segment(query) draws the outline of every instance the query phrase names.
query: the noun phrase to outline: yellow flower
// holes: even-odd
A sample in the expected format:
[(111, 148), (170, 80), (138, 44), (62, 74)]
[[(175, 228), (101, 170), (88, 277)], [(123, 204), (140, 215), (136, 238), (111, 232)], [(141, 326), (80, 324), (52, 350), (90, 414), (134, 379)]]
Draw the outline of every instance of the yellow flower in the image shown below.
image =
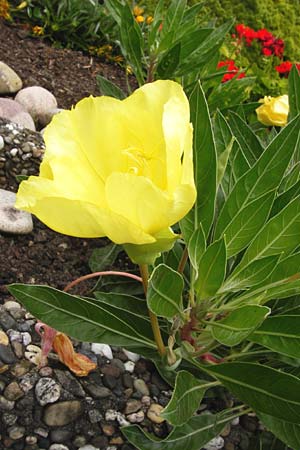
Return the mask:
[(141, 15), (137, 15), (135, 19), (137, 23), (143, 23), (145, 20), (143, 16)]
[(25, 1), (21, 2), (16, 8), (17, 9), (23, 9), (27, 6), (27, 2)]
[(148, 25), (152, 23), (154, 19), (153, 18), (152, 16), (148, 16), (146, 19), (146, 22)]
[(169, 227), (179, 221), (193, 206), (196, 195), (193, 174), (192, 147), (192, 126), (189, 121), (189, 104), (181, 86), (173, 81), (160, 80), (137, 89), (131, 96), (121, 101), (107, 96), (84, 98), (70, 111), (64, 110), (54, 117), (44, 133), (46, 149), (39, 176), (33, 176), (21, 183), (17, 196), (16, 207), (31, 212), (52, 229), (68, 235), (80, 237), (97, 237), (108, 236), (114, 243), (147, 244), (157, 243), (158, 239), (167, 239), (171, 235)]
[(0, 17), (5, 18), (3, 19), (10, 20), (11, 18), (11, 17), (9, 13), (9, 8), (10, 10), (9, 4), (7, 0), (0, 0)]
[(40, 36), (44, 34), (44, 28), (39, 26), (34, 26), (32, 29), (32, 33), (37, 36)]
[(259, 106), (256, 110), (258, 120), (265, 125), (270, 126), (278, 126), (282, 127), (286, 125), (289, 111), (289, 106), (288, 95), (283, 95), (275, 98), (268, 96), (266, 96), (258, 102), (263, 103), (260, 107)]
[(144, 9), (138, 6), (135, 6), (133, 9), (133, 14), (136, 16), (140, 16), (144, 13)]

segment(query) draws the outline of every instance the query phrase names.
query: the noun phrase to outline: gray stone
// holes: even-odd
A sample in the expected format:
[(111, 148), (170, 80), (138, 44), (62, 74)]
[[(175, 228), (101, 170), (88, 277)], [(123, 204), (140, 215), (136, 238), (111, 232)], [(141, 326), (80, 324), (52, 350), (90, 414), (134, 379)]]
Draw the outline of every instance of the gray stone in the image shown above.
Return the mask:
[(0, 399), (0, 411), (10, 411), (14, 409), (15, 403), (16, 402), (8, 400), (3, 396), (1, 394)]
[[(29, 129), (33, 131), (35, 130), (35, 125), (33, 120), (31, 116), (23, 106), (19, 103), (14, 100), (9, 99), (5, 98), (0, 98), (0, 117), (4, 119), (9, 120), (18, 125)], [(5, 140), (6, 143), (6, 139)]]
[(53, 444), (49, 447), (49, 450), (69, 450), (69, 447), (66, 446), (62, 444), (55, 443)]
[(88, 392), (95, 398), (100, 399), (108, 397), (112, 395), (112, 392), (106, 387), (97, 385), (93, 383), (90, 383), (85, 386), (85, 387)]
[(0, 344), (0, 359), (3, 363), (8, 364), (12, 364), (17, 361), (17, 359), (13, 351), (12, 350), (10, 345), (6, 345)]
[(66, 401), (53, 404), (46, 407), (44, 413), (44, 417), (43, 419), (46, 425), (51, 426), (61, 426), (66, 425), (72, 422), (77, 419), (80, 415), (82, 411), (82, 406), (80, 401), (74, 400)]
[(18, 91), (22, 88), (22, 81), (21, 79), (16, 73), (13, 69), (3, 62), (0, 62), (0, 94), (3, 94), (14, 93)]
[(82, 398), (85, 396), (85, 392), (81, 385), (71, 373), (63, 370), (55, 369), (54, 372), (59, 382), (64, 388), (65, 389), (76, 396)]
[(7, 386), (4, 391), (4, 397), (9, 400), (14, 401), (24, 396), (24, 393), (17, 382), (15, 380), (8, 385)]
[[(17, 326), (16, 322), (4, 308), (0, 306), (0, 326), (6, 331), (10, 329), (14, 328)], [(1, 199), (1, 188), (0, 190), (0, 197)], [(0, 204), (1, 204), (1, 200), (0, 199)]]
[(149, 396), (150, 392), (148, 387), (143, 379), (135, 379), (133, 383), (134, 384), (134, 388), (140, 393), (144, 396)]
[(43, 126), (47, 125), (53, 116), (53, 109), (55, 115), (57, 112), (57, 103), (56, 99), (52, 93), (46, 89), (40, 86), (32, 86), (23, 89), (19, 91), (15, 98), (15, 101), (21, 104), (28, 112), (36, 123), (39, 122)]
[(224, 440), (221, 436), (217, 436), (219, 437), (214, 438), (205, 445), (204, 449), (209, 450), (219, 450), (223, 448), (224, 446)]
[(2, 136), (0, 136), (0, 152), (4, 147), (4, 140)]
[(56, 428), (58, 429), (51, 430), (50, 433), (50, 438), (52, 442), (58, 443), (60, 444), (65, 442), (72, 438), (72, 431), (71, 431), (67, 429)]
[(14, 440), (16, 440), (20, 439), (24, 436), (25, 432), (26, 431), (24, 427), (18, 426), (14, 426), (8, 429), (8, 431), (9, 437)]
[(54, 380), (50, 378), (46, 377), (42, 377), (37, 383), (35, 387), (35, 394), (38, 401), (41, 406), (45, 406), (47, 404), (56, 402), (60, 397), (61, 392), (61, 388), (59, 384)]
[(3, 412), (2, 419), (6, 426), (11, 426), (15, 424), (18, 418), (16, 415), (9, 413), (4, 413)]
[(89, 419), (91, 423), (95, 423), (100, 422), (103, 418), (103, 417), (99, 411), (95, 409), (93, 409), (89, 411), (88, 412)]
[(138, 400), (129, 400), (127, 403), (126, 407), (124, 412), (125, 412), (126, 415), (131, 414), (135, 412), (136, 412), (141, 409), (142, 405), (142, 403)]
[(14, 206), (16, 199), (16, 194), (12, 192), (7, 191), (3, 189), (0, 189), (0, 231), (8, 233), (17, 234), (27, 234), (31, 232), (33, 228), (33, 224), (31, 214), (25, 211), (18, 210)]

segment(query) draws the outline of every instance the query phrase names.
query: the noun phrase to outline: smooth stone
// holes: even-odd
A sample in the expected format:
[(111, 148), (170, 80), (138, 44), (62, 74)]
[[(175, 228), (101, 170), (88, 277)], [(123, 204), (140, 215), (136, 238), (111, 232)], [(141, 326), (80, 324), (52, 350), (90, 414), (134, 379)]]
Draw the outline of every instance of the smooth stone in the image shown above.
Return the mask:
[(86, 389), (94, 398), (99, 399), (106, 398), (112, 395), (112, 393), (110, 389), (106, 387), (97, 385), (93, 383), (89, 384), (88, 383), (85, 387)]
[(61, 426), (66, 425), (72, 422), (77, 419), (80, 415), (82, 411), (82, 406), (80, 401), (74, 400), (66, 401), (53, 404), (46, 407), (44, 413), (44, 417), (43, 419), (46, 425), (51, 426)]
[(154, 404), (151, 404), (147, 412), (147, 417), (154, 423), (159, 424), (164, 422), (166, 420), (160, 416), (160, 414), (164, 408), (161, 405), (153, 403)]
[(210, 441), (204, 446), (204, 449), (209, 450), (219, 450), (223, 448), (224, 446), (224, 440), (221, 436), (217, 436), (219, 437), (214, 438)]
[(18, 302), (11, 300), (8, 301), (3, 304), (4, 308), (8, 311), (10, 311), (14, 309), (21, 309), (21, 305)]
[(20, 387), (18, 383), (15, 381), (13, 381), (6, 387), (3, 394), (6, 399), (12, 401), (14, 401), (24, 396), (24, 392), (23, 391)]
[(134, 400), (129, 400), (126, 405), (126, 407), (124, 413), (127, 415), (131, 414), (140, 410), (142, 406), (142, 403), (138, 400), (136, 400), (132, 399)]
[(16, 402), (8, 400), (3, 396), (1, 394), (0, 399), (0, 411), (10, 411), (14, 409), (15, 403)]
[(135, 379), (133, 383), (134, 384), (134, 388), (140, 393), (144, 396), (149, 396), (150, 392), (148, 387), (143, 379)]
[(2, 136), (0, 136), (0, 152), (4, 147), (4, 140)]
[(49, 447), (49, 450), (69, 450), (69, 447), (66, 446), (62, 444), (55, 443), (53, 444)]
[[(16, 321), (12, 318), (10, 314), (2, 307), (0, 305), (0, 325), (5, 331), (15, 328), (17, 325)], [(0, 206), (1, 204), (1, 188), (0, 190)]]
[(85, 392), (82, 386), (70, 372), (65, 371), (57, 369), (55, 369), (54, 372), (59, 382), (64, 388), (66, 390), (71, 393), (80, 398), (85, 397)]
[(100, 422), (103, 418), (102, 414), (96, 409), (91, 409), (93, 410), (89, 410), (88, 414), (90, 422), (94, 424), (95, 423)]
[(20, 439), (24, 436), (25, 432), (26, 431), (24, 427), (20, 426), (14, 426), (8, 429), (9, 437), (14, 440), (16, 440)]
[(7, 191), (3, 189), (0, 189), (0, 231), (8, 233), (17, 234), (27, 234), (33, 231), (33, 223), (31, 214), (25, 211), (18, 210), (14, 207), (16, 199), (16, 194), (12, 192)]
[(22, 88), (22, 81), (21, 79), (13, 69), (6, 64), (4, 62), (0, 61), (0, 94), (3, 94), (14, 93), (18, 91)]
[(1, 361), (6, 364), (12, 364), (17, 361), (17, 359), (13, 351), (12, 350), (10, 345), (4, 345), (0, 344), (0, 361)]
[(93, 446), (93, 445), (88, 444), (86, 445), (85, 445), (79, 448), (78, 450), (99, 450), (99, 448)]
[(2, 345), (7, 346), (9, 343), (9, 339), (7, 335), (4, 331), (0, 330), (0, 345)]
[(140, 355), (137, 354), (133, 352), (131, 352), (123, 348), (123, 353), (127, 356), (128, 360), (135, 362), (136, 362), (140, 359)]
[(42, 353), (41, 348), (38, 347), (38, 346), (31, 344), (29, 344), (26, 348), (26, 350), (24, 354), (25, 358), (32, 363), (38, 366), (40, 364), (41, 360), (41, 355)]
[(50, 437), (51, 441), (56, 443), (58, 444), (62, 444), (72, 438), (72, 431), (66, 429), (62, 429), (58, 428), (50, 431)]
[(106, 358), (110, 360), (114, 358), (113, 357), (112, 351), (109, 345), (105, 344), (96, 343), (92, 343), (91, 346), (91, 351), (97, 355), (101, 355), (106, 357)]
[(141, 410), (139, 411), (131, 414), (127, 416), (127, 420), (128, 419), (130, 423), (139, 423), (143, 421), (145, 416), (143, 411)]
[(57, 101), (55, 97), (51, 92), (44, 88), (40, 86), (32, 86), (20, 90), (15, 97), (15, 101), (21, 104), (28, 112), (31, 116), (35, 122), (39, 122), (43, 127), (49, 123), (49, 114), (50, 116), (50, 121), (53, 116), (50, 112), (57, 109)]
[(59, 384), (54, 380), (52, 378), (44, 377), (37, 382), (37, 383), (35, 387), (35, 394), (38, 401), (41, 406), (45, 406), (46, 404), (53, 403), (59, 399), (60, 397), (61, 392), (61, 388)]
[(0, 117), (4, 119), (9, 120), (14, 123), (22, 127), (27, 128), (35, 132), (35, 125), (33, 120), (31, 116), (23, 106), (14, 100), (9, 99), (5, 98), (0, 98)]
[(135, 368), (135, 363), (132, 361), (128, 361), (126, 362), (125, 362), (124, 366), (126, 371), (130, 373), (133, 373)]

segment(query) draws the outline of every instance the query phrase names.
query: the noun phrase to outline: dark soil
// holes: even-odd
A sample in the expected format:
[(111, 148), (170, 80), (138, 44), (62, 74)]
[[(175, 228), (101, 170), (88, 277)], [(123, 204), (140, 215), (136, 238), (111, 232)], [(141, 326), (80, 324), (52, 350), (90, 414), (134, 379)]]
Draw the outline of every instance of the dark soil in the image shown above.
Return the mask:
[[(82, 98), (91, 95), (99, 95), (96, 79), (97, 74), (105, 76), (125, 90), (126, 86), (124, 72), (119, 66), (105, 64), (98, 59), (81, 53), (66, 49), (56, 49), (37, 39), (32, 38), (22, 29), (9, 26), (0, 21), (0, 59), (14, 69), (22, 79), (24, 87), (39, 85), (51, 91), (56, 96), (59, 108), (69, 108)], [(46, 227), (35, 219), (34, 233), (23, 236), (11, 236), (0, 235), (1, 254), (0, 259), (0, 299), (7, 295), (6, 284), (16, 282), (48, 284), (61, 289), (70, 281), (90, 271), (87, 263), (93, 249), (106, 243), (105, 239), (78, 239), (56, 233)]]

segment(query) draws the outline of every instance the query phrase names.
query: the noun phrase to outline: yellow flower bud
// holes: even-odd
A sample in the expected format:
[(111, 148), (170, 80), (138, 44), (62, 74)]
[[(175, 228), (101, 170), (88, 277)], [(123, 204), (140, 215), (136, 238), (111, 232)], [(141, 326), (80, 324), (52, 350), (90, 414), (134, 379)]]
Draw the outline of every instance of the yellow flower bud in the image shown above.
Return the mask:
[(152, 16), (148, 16), (146, 19), (146, 22), (148, 25), (152, 23), (154, 19), (153, 18)]
[(264, 99), (258, 101), (263, 104), (257, 108), (256, 111), (258, 120), (265, 125), (270, 126), (278, 126), (282, 127), (286, 125), (289, 111), (289, 106), (288, 95), (284, 95), (274, 98), (269, 96), (265, 96)]
[(136, 16), (135, 20), (137, 21), (135, 22), (142, 23), (145, 21), (145, 20), (143, 16), (141, 15), (137, 16)]
[(27, 2), (25, 1), (21, 2), (17, 7), (18, 10), (23, 9), (27, 6)]
[(140, 16), (144, 13), (144, 9), (138, 6), (135, 6), (133, 9), (133, 14), (136, 16)]
[(141, 87), (123, 101), (105, 96), (84, 98), (72, 109), (63, 111), (55, 115), (44, 134), (46, 149), (39, 176), (32, 176), (20, 184), (15, 207), (31, 212), (52, 229), (64, 234), (80, 237), (98, 237), (107, 236), (117, 244), (155, 244), (161, 239), (165, 244), (170, 238), (169, 227), (179, 221), (193, 206), (196, 196), (193, 173), (192, 126), (190, 122), (189, 103), (181, 86), (175, 81), (159, 80)]

